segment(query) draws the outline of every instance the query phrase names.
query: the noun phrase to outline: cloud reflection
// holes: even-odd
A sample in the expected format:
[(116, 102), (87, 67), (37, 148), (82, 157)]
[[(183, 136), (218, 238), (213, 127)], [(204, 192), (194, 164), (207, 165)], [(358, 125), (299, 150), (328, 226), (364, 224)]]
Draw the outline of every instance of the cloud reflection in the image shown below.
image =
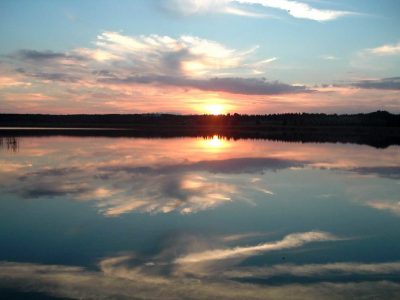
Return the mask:
[(241, 174), (262, 173), (266, 171), (274, 171), (302, 165), (302, 162), (272, 158), (234, 158), (236, 159), (215, 160), (146, 166), (147, 165), (125, 165), (123, 160), (116, 162), (102, 164), (98, 166), (82, 167), (77, 166), (61, 168), (46, 167), (32, 172), (23, 173), (18, 176), (16, 181), (11, 181), (7, 186), (7, 190), (26, 198), (57, 197), (67, 196), (78, 201), (94, 201), (100, 212), (107, 216), (115, 216), (134, 211), (150, 213), (161, 213), (178, 212), (182, 214), (188, 214), (214, 208), (228, 202), (240, 200), (246, 200), (246, 191), (252, 191), (268, 197), (274, 194), (259, 182), (234, 182), (231, 177), (223, 174)]
[(400, 287), (398, 283), (385, 281), (371, 282), (353, 282), (342, 284), (325, 282), (304, 285), (292, 284), (273, 286), (267, 285), (243, 284), (228, 280), (220, 281), (209, 281), (205, 280), (173, 278), (162, 279), (137, 272), (137, 270), (126, 268), (119, 257), (114, 260), (108, 259), (108, 265), (104, 267), (105, 261), (99, 264), (104, 266), (99, 271), (90, 271), (84, 268), (55, 265), (48, 265), (21, 263), (0, 263), (0, 277), (2, 281), (2, 286), (10, 287), (27, 291), (36, 291), (58, 297), (63, 297), (74, 299), (160, 299), (161, 295), (165, 299), (283, 299), (327, 299), (334, 300), (338, 299), (365, 298), (375, 295), (383, 299), (398, 299), (400, 292)]
[[(288, 170), (294, 175), (319, 170), (331, 171), (329, 176), (341, 171), (340, 176), (346, 176), (352, 180), (358, 180), (355, 174), (368, 175), (369, 180), (377, 180), (381, 177), (392, 180), (398, 179), (398, 155), (397, 146), (382, 150), (378, 150), (367, 147), (343, 145), (323, 145), (278, 143), (267, 141), (224, 140), (218, 137), (210, 139), (180, 139), (162, 140), (140, 139), (96, 139), (97, 143), (95, 147), (92, 139), (53, 137), (40, 139), (28, 139), (22, 144), (26, 147), (13, 156), (6, 152), (1, 153), (0, 188), (4, 193), (8, 192), (27, 199), (57, 197), (63, 197), (77, 201), (91, 202), (104, 216), (118, 216), (127, 212), (191, 214), (215, 208), (225, 204), (242, 201), (255, 205), (257, 200), (280, 196), (279, 190), (283, 184), (297, 184), (282, 171)], [(374, 199), (388, 199), (387, 194), (381, 195), (377, 191), (372, 198), (370, 192), (358, 189), (359, 193), (355, 196), (350, 194), (350, 199), (365, 204), (371, 202), (369, 206), (376, 209), (397, 212), (397, 204), (391, 206), (373, 203)], [(270, 176), (273, 172), (282, 172), (279, 184), (273, 183), (276, 176)], [(323, 190), (318, 194), (326, 194)], [(330, 192), (334, 198), (335, 193)]]
[[(181, 265), (176, 263), (177, 258), (190, 257), (193, 253), (190, 247), (182, 247), (177, 241), (153, 256), (143, 256), (138, 253), (127, 253), (103, 258), (98, 263), (96, 268), (90, 270), (84, 267), (56, 265), (46, 265), (30, 263), (0, 262), (0, 278), (1, 286), (26, 291), (37, 291), (59, 297), (79, 299), (159, 299), (161, 295), (165, 299), (292, 299), (294, 294), (299, 299), (349, 299), (355, 297), (369, 297), (373, 295), (383, 299), (396, 299), (400, 294), (400, 284), (393, 281), (384, 281), (385, 276), (397, 276), (400, 272), (400, 262), (370, 263), (342, 262), (319, 264), (278, 264), (258, 267), (248, 266), (240, 266), (240, 261), (225, 265), (218, 265), (216, 261), (212, 261), (214, 267), (201, 273), (185, 273), (180, 270)], [(276, 250), (294, 247), (301, 247), (310, 242), (324, 242), (338, 239), (329, 233), (312, 231), (303, 233), (289, 234), (280, 241), (273, 243), (265, 243), (273, 246)], [(251, 284), (240, 283), (240, 279), (247, 278), (253, 279), (278, 277), (285, 275), (292, 279), (279, 284), (259, 283), (253, 280)], [(342, 283), (334, 283), (326, 280), (328, 275), (339, 276), (351, 276), (352, 280)], [(299, 284), (296, 278), (306, 277), (315, 279), (313, 283)], [(360, 281), (357, 276), (373, 275), (377, 279), (373, 281)], [(248, 251), (247, 256), (258, 254), (253, 251)]]
[(312, 232), (292, 234), (279, 241), (261, 244), (255, 246), (239, 247), (228, 249), (220, 249), (210, 250), (202, 252), (194, 253), (181, 257), (176, 260), (177, 264), (200, 263), (210, 261), (246, 257), (267, 252), (298, 247), (308, 243), (322, 241), (330, 241), (338, 239), (331, 234), (323, 232), (314, 231)]
[(281, 264), (265, 267), (242, 267), (235, 270), (226, 272), (225, 275), (234, 278), (269, 278), (281, 276), (310, 277), (315, 277), (323, 280), (323, 276), (335, 276), (337, 277), (349, 275), (395, 275), (400, 275), (400, 262), (378, 263), (367, 263), (341, 262), (339, 263), (317, 264), (294, 265), (296, 264)]
[(383, 201), (373, 200), (375, 201), (370, 201), (367, 203), (367, 207), (368, 206), (375, 209), (383, 211), (388, 211), (396, 215), (400, 216), (400, 201)]

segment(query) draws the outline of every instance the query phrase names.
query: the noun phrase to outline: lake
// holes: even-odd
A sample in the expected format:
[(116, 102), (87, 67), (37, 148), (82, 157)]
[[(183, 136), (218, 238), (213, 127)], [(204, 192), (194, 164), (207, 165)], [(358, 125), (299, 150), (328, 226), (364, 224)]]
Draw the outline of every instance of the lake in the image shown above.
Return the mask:
[(49, 136), (43, 137), (1, 138), (0, 146), (0, 298), (11, 299), (359, 299), (400, 299), (400, 146), (391, 146), (379, 149), (367, 145), (318, 143), (294, 143), (251, 139), (229, 140), (216, 135), (208, 138), (122, 138)]

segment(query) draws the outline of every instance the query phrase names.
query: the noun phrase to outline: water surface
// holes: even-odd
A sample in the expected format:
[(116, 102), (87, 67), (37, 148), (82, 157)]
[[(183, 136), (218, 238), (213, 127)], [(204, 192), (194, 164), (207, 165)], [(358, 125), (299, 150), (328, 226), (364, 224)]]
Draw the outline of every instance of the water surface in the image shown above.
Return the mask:
[(264, 140), (228, 140), (215, 136), (211, 138), (175, 138), (171, 139), (60, 137), (2, 138), (0, 145), (0, 292), (11, 299), (35, 298), (102, 299), (255, 299), (400, 299), (400, 146), (393, 146), (383, 149), (351, 144), (311, 144), (275, 142)]

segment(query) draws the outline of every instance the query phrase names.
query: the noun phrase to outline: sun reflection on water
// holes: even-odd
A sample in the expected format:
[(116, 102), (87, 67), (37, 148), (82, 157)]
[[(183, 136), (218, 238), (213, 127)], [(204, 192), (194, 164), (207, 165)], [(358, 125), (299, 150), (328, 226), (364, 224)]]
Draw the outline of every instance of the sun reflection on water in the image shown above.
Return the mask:
[(228, 147), (229, 146), (229, 142), (224, 138), (220, 136), (215, 134), (211, 138), (209, 137), (202, 140), (202, 144), (203, 148), (209, 151), (217, 151), (222, 150)]

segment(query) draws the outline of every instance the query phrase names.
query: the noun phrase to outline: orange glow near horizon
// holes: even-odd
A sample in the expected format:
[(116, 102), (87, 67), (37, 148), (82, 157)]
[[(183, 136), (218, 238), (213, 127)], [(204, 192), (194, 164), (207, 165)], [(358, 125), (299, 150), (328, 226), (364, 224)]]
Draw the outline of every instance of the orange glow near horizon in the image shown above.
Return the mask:
[(214, 115), (220, 115), (225, 113), (225, 107), (223, 105), (219, 104), (210, 104), (212, 105), (207, 105), (206, 108), (207, 113)]
[(191, 92), (178, 100), (186, 102), (189, 105), (185, 106), (185, 102), (181, 107), (186, 111), (184, 112), (189, 114), (194, 113), (204, 115), (202, 114), (213, 115), (222, 115), (238, 111), (240, 109), (237, 105), (236, 99), (224, 94), (216, 93), (206, 93), (202, 91), (191, 91)]

